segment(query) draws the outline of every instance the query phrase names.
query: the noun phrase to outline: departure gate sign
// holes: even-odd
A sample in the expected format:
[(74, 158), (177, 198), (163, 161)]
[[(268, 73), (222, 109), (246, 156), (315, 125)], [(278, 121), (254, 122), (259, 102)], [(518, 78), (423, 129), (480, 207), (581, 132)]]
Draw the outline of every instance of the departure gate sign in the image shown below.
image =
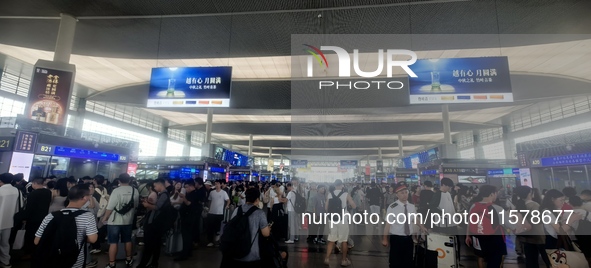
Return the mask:
[(416, 73), (417, 77), (409, 77), (410, 104), (428, 104), (441, 103), (439, 104), (473, 103), (513, 102), (513, 98), (508, 61), (508, 57), (482, 57), (480, 58), (459, 58), (437, 59), (427, 59), (417, 60), (414, 64), (409, 67)]
[(153, 68), (151, 76), (149, 94), (147, 107), (158, 107), (162, 108), (167, 107), (177, 108), (188, 107), (230, 107), (230, 99), (232, 72), (232, 67), (201, 67)]

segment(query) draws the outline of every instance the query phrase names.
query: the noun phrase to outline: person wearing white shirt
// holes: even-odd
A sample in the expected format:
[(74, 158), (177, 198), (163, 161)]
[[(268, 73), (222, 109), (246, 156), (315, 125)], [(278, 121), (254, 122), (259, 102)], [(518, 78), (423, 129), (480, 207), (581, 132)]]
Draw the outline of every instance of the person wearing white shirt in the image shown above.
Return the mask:
[(591, 212), (591, 190), (586, 189), (582, 191), (581, 190), (580, 197), (583, 202), (582, 209), (587, 210), (585, 211)]
[(287, 186), (288, 193), (287, 197), (288, 201), (287, 203), (288, 221), (289, 239), (284, 243), (289, 244), (293, 244), (297, 237), (298, 233), (297, 221), (297, 217), (296, 213), (294, 209), (294, 205), (296, 201), (296, 197), (297, 197), (295, 193), (296, 190), (291, 183), (288, 183)]
[(209, 212), (207, 218), (208, 227), (207, 236), (209, 244), (208, 243), (207, 247), (214, 247), (214, 240), (216, 233), (220, 230), (221, 224), (223, 220), (224, 210), (228, 208), (230, 204), (230, 200), (228, 195), (226, 191), (222, 190), (220, 181), (215, 181), (215, 190), (211, 191), (209, 195), (209, 199), (210, 203), (209, 208)]
[(23, 201), (19, 190), (11, 185), (12, 178), (13, 178), (12, 174), (6, 173), (0, 175), (0, 266), (5, 267), (11, 267), (10, 260), (10, 247), (9, 240), (12, 228), (14, 224), (13, 216), (22, 208)]
[[(394, 189), (398, 200), (388, 206), (386, 214), (386, 218), (385, 227), (383, 233), (382, 245), (386, 247), (390, 246), (389, 261), (389, 267), (413, 267), (413, 255), (414, 243), (412, 237), (413, 226), (415, 220), (409, 215), (417, 215), (416, 210), (414, 205), (408, 202), (409, 191), (405, 185), (399, 185)], [(424, 231), (426, 232), (426, 228), (419, 222), (418, 226)], [(398, 219), (405, 221), (403, 222), (393, 222)], [(405, 217), (398, 216), (403, 213)]]
[[(328, 244), (324, 264), (329, 266), (329, 259), (333, 249), (337, 243), (342, 243), (341, 249), (342, 251), (342, 257), (341, 266), (345, 267), (351, 265), (351, 261), (347, 258), (349, 234), (349, 222), (333, 222), (328, 237)], [(346, 192), (344, 192), (343, 180), (337, 179), (334, 184), (335, 190), (327, 194), (327, 201), (324, 208), (330, 213), (335, 213), (330, 211), (330, 200), (333, 198), (338, 198), (340, 199), (344, 214), (348, 214), (347, 205), (348, 204), (354, 209), (356, 209), (356, 205), (353, 201), (350, 195)]]

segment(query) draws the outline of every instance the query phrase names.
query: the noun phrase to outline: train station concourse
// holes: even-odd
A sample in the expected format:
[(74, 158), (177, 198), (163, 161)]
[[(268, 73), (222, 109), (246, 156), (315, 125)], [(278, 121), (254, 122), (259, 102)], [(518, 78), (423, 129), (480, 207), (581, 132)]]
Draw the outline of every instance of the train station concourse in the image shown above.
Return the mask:
[[(352, 1), (224, 0), (131, 1), (3, 0), (0, 10), (0, 268), (45, 267), (270, 267), (590, 267), (591, 251), (591, 159), (591, 0), (362, 0)], [(364, 213), (377, 216), (377, 222), (340, 223), (327, 215), (354, 219)], [(473, 214), (498, 223), (469, 222)], [(411, 223), (411, 213), (422, 217)]]

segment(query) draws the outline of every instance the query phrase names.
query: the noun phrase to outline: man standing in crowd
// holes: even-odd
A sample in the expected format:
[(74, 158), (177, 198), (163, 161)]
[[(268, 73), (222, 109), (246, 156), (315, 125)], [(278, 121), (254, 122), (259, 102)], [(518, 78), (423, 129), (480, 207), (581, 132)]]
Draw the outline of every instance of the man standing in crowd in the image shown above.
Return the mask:
[[(237, 260), (230, 259), (226, 257), (222, 260), (221, 268), (233, 268), (237, 267), (244, 268), (254, 268), (265, 267), (261, 262), (261, 251), (259, 247), (259, 236), (268, 237), (270, 236), (270, 228), (268, 225), (265, 213), (261, 209), (257, 209), (248, 217), (249, 223), (250, 235), (253, 240), (249, 254), (244, 258)], [(257, 189), (249, 189), (245, 191), (246, 199), (246, 203), (240, 207), (243, 213), (247, 213), (253, 206), (257, 206), (260, 201), (260, 191)], [(232, 218), (236, 217), (239, 209), (235, 209), (233, 213)]]
[[(454, 187), (453, 181), (449, 178), (442, 178), (441, 181), (440, 191), (436, 192), (433, 196), (429, 205), (430, 210), (432, 214), (437, 214), (441, 217), (441, 221), (437, 224), (433, 224), (433, 231), (437, 233), (449, 235), (457, 235), (458, 233), (457, 224), (454, 223), (453, 216), (456, 212), (454, 203), (451, 195), (451, 191)], [(461, 243), (455, 243), (456, 259), (459, 264), (460, 256)], [(456, 237), (459, 242), (459, 236), (456, 236)]]
[(0, 174), (0, 267), (11, 267), (10, 258), (10, 247), (9, 240), (14, 222), (13, 217), (21, 208), (23, 201), (19, 190), (15, 187), (11, 185), (13, 179), (13, 175), (9, 173)]
[[(330, 232), (328, 238), (329, 243), (328, 244), (324, 264), (329, 266), (329, 258), (336, 243), (342, 243), (342, 257), (341, 266), (345, 267), (351, 265), (351, 261), (347, 257), (349, 233), (349, 222), (342, 222), (332, 223), (332, 228), (330, 228)], [(340, 214), (349, 214), (346, 208), (348, 203), (353, 209), (356, 209), (356, 205), (348, 194), (349, 193), (343, 191), (343, 184), (342, 180), (338, 179), (334, 182), (335, 190), (327, 194), (326, 210), (330, 213), (337, 213), (331, 205), (331, 199), (334, 198), (340, 199), (342, 212), (337, 212)], [(376, 187), (375, 189), (379, 191)]]
[(224, 215), (224, 210), (228, 208), (230, 203), (229, 197), (226, 191), (222, 190), (222, 184), (226, 184), (224, 180), (219, 180), (215, 182), (215, 190), (211, 191), (208, 200), (210, 201), (209, 208), (209, 212), (207, 218), (207, 235), (208, 243), (207, 247), (214, 247), (214, 239), (217, 233), (219, 232)]
[[(139, 203), (139, 192), (130, 185), (131, 179), (128, 174), (124, 173), (119, 176), (120, 187), (114, 189), (110, 197), (105, 214), (102, 220), (105, 224), (109, 224), (107, 228), (109, 248), (109, 263), (106, 268), (114, 268), (118, 249), (118, 242), (125, 243), (126, 259), (126, 266), (131, 267), (133, 263), (132, 240), (133, 219), (135, 216), (135, 210)], [(126, 209), (123, 207), (129, 207)]]
[[(388, 206), (386, 216), (385, 227), (383, 233), (382, 245), (386, 247), (390, 246), (389, 261), (389, 268), (400, 267), (413, 267), (413, 253), (414, 245), (412, 237), (412, 227), (415, 222), (414, 218), (409, 218), (409, 215), (416, 215), (415, 206), (408, 202), (408, 195), (409, 191), (405, 185), (401, 184), (394, 189), (398, 200)], [(395, 219), (405, 219), (404, 223), (388, 224)], [(425, 227), (419, 224), (420, 229), (426, 230)], [(405, 215), (404, 217), (399, 217), (399, 213)]]
[(197, 201), (197, 210), (196, 214), (197, 214), (195, 230), (194, 235), (194, 243), (200, 243), (201, 237), (203, 230), (203, 219), (202, 214), (206, 203), (208, 199), (208, 192), (204, 184), (203, 179), (198, 177), (195, 181)]
[[(307, 202), (307, 206), (306, 211), (308, 214), (313, 215), (315, 211), (316, 199), (318, 194), (317, 185), (316, 183), (311, 183), (308, 191), (306, 195)], [(317, 233), (315, 233), (311, 232), (311, 229), (314, 229), (309, 227), (309, 234), (307, 238), (307, 242), (313, 242), (316, 238), (317, 237)], [(310, 221), (311, 223), (311, 219), (307, 219)]]
[(421, 190), (419, 195), (420, 197), (419, 210), (418, 212), (422, 214), (425, 217), (429, 207), (429, 205), (433, 197), (434, 193), (433, 189), (433, 185), (431, 181), (425, 181), (423, 184), (424, 188), (425, 189)]
[[(93, 214), (89, 212), (79, 212), (80, 208), (86, 204), (92, 196), (90, 194), (90, 190), (88, 184), (74, 186), (69, 190), (68, 197), (69, 203), (67, 207), (59, 212), (53, 212), (56, 213), (62, 213), (66, 215), (70, 213), (80, 213), (75, 218), (77, 233), (77, 243), (80, 249), (76, 262), (72, 268), (80, 268), (84, 267), (85, 253), (85, 247), (81, 246), (85, 243), (84, 239), (88, 243), (96, 243), (98, 236), (98, 232), (95, 218)], [(54, 214), (48, 214), (43, 220), (38, 230), (35, 235), (34, 242), (38, 246), (42, 239), (45, 231), (49, 224), (54, 218)], [(35, 267), (43, 267), (45, 263), (43, 259), (36, 258), (33, 262), (41, 265)], [(51, 247), (51, 241), (42, 241), (49, 243)], [(56, 240), (61, 238), (55, 237)]]
[[(487, 216), (478, 223), (469, 222), (468, 229), (469, 234), (466, 238), (465, 243), (469, 246), (474, 246), (478, 256), (484, 259), (488, 267), (502, 267), (504, 258), (507, 253), (507, 249), (504, 232), (504, 228), (510, 229), (516, 234), (531, 230), (531, 226), (528, 222), (524, 221), (520, 213), (513, 214), (497, 205), (493, 204), (497, 199), (498, 192), (496, 187), (491, 185), (484, 185), (480, 188), (478, 197), (481, 201), (472, 205), (469, 213), (481, 215), (485, 213), (493, 217)], [(498, 219), (502, 218), (507, 219), (515, 216), (517, 221), (507, 220), (503, 222)], [(490, 228), (482, 228), (487, 225)]]
[(142, 257), (140, 263), (136, 268), (147, 268), (149, 263), (153, 267), (158, 267), (159, 260), (162, 244), (163, 235), (168, 231), (167, 227), (170, 221), (175, 220), (166, 218), (170, 216), (165, 212), (170, 211), (172, 206), (169, 195), (165, 186), (165, 180), (161, 179), (156, 179), (153, 184), (154, 191), (158, 192), (157, 202), (154, 204), (149, 203), (148, 200), (143, 200), (142, 203), (145, 208), (150, 211), (147, 216), (147, 222), (144, 228), (144, 248)]
[(287, 201), (288, 224), (289, 236), (287, 241), (284, 242), (287, 244), (292, 244), (297, 240), (298, 232), (297, 215), (295, 211), (294, 206), (297, 197), (295, 193), (296, 189), (292, 183), (288, 183), (287, 186), (288, 193), (287, 195), (288, 203)]
[(455, 208), (452, 196), (450, 191), (454, 188), (454, 184), (452, 180), (448, 178), (441, 179), (441, 184), (440, 191), (434, 194), (430, 203), (431, 213), (440, 214), (442, 221), (438, 224), (434, 225), (434, 231), (439, 233), (448, 234), (452, 234), (457, 233), (457, 225), (453, 222), (452, 217), (444, 217), (444, 213), (449, 214), (453, 216), (455, 213)]
[(180, 199), (182, 203), (180, 208), (181, 230), (183, 245), (182, 251), (179, 257), (174, 260), (177, 261), (182, 261), (188, 259), (192, 255), (194, 232), (197, 228), (197, 220), (202, 214), (197, 214), (199, 205), (198, 194), (196, 190), (194, 181), (186, 181), (185, 184), (186, 194), (179, 193)]
[(34, 253), (35, 248), (34, 243), (35, 234), (44, 219), (48, 214), (50, 205), (52, 200), (52, 195), (51, 191), (43, 187), (44, 180), (40, 178), (33, 179), (32, 185), (33, 191), (28, 195), (24, 215), (24, 222), (26, 231), (25, 236), (24, 250), (25, 254), (22, 259), (27, 260), (31, 258), (31, 254)]
[[(368, 199), (370, 207), (370, 212), (373, 214), (381, 215), (380, 210), (380, 204), (382, 204), (382, 198), (383, 196), (381, 191), (377, 186), (376, 182), (371, 182), (371, 186), (367, 191), (367, 195), (366, 195)], [(372, 228), (372, 230), (376, 230), (375, 228)], [(330, 196), (330, 193), (328, 193), (328, 196)], [(374, 233), (373, 231), (371, 232)]]

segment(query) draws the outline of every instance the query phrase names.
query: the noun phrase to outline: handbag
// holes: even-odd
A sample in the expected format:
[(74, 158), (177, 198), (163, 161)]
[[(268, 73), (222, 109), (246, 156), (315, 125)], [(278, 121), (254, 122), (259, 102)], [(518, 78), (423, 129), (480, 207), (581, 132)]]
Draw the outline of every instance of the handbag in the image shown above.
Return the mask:
[(18, 250), (22, 249), (24, 245), (25, 235), (26, 231), (25, 230), (25, 226), (24, 223), (21, 229), (17, 231), (15, 239), (13, 245), (12, 249), (14, 250)]
[[(568, 235), (564, 234), (565, 235), (558, 235), (557, 249), (546, 249), (546, 252), (549, 258), (552, 267), (563, 268), (577, 268), (590, 267), (584, 255), (581, 251), (570, 239)], [(569, 251), (562, 249), (570, 247), (575, 249), (573, 251)]]
[(209, 212), (209, 208), (208, 207), (204, 207), (202, 212), (201, 214), (202, 218), (207, 218)]

